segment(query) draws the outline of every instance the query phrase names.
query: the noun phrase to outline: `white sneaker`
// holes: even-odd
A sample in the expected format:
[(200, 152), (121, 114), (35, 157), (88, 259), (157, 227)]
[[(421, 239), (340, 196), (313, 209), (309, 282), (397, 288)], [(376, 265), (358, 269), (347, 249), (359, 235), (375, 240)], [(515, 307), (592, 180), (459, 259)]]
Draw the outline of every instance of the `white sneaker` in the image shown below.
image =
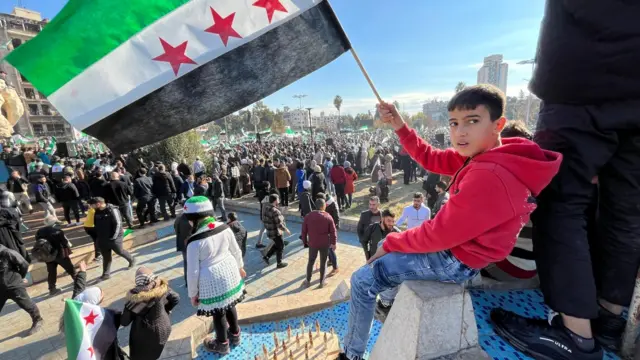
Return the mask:
[(83, 222), (76, 222), (75, 224), (76, 226), (83, 225)]

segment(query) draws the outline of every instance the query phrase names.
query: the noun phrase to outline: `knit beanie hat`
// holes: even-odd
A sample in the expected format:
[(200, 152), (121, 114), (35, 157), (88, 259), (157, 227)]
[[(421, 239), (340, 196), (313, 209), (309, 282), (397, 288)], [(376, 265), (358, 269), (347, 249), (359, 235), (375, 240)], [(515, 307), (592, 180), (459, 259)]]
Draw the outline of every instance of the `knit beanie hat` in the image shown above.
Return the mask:
[(194, 196), (185, 202), (184, 209), (184, 214), (199, 214), (207, 212), (213, 212), (213, 207), (211, 201), (207, 197), (203, 196)]
[(343, 165), (346, 169), (347, 168), (351, 166), (351, 163), (349, 161), (345, 161)]
[(310, 181), (306, 180), (304, 180), (303, 183), (303, 188), (306, 189), (310, 189), (312, 185)]

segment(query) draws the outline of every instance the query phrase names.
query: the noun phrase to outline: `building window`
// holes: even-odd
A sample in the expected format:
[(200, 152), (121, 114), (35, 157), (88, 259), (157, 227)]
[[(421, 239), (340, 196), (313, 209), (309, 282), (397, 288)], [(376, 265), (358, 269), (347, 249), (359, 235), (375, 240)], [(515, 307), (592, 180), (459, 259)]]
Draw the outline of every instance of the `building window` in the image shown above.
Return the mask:
[(50, 107), (48, 105), (44, 105), (43, 103), (42, 108), (42, 114), (45, 115), (54, 115), (51, 112)]
[(27, 99), (34, 100), (36, 99), (35, 92), (36, 91), (32, 88), (24, 88), (25, 96)]
[(36, 24), (26, 23), (26, 22), (24, 23), (25, 29), (26, 31), (38, 33), (40, 32), (40, 26)]
[(66, 131), (64, 125), (65, 124), (51, 124), (47, 126), (51, 131), (50, 130), (50, 135), (61, 137), (66, 135)]
[(40, 113), (37, 105), (35, 104), (29, 104), (28, 106), (30, 115), (40, 115)]
[(7, 27), (10, 29), (14, 29), (24, 31), (23, 25), (22, 22), (12, 20), (8, 20), (7, 23)]
[(35, 136), (43, 136), (45, 133), (44, 128), (42, 124), (32, 124), (33, 131)]

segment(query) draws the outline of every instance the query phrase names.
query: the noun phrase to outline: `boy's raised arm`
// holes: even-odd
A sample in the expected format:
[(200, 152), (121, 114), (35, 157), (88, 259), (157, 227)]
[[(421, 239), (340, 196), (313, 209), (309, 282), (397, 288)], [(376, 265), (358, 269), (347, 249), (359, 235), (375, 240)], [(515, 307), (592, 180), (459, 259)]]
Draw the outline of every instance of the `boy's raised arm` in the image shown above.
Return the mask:
[(413, 129), (410, 129), (406, 124), (401, 128), (395, 131), (398, 136), (401, 144), (412, 158), (428, 171), (444, 175), (453, 176), (462, 166), (466, 158), (458, 154), (455, 150), (451, 148), (444, 150), (436, 149), (429, 145), (427, 141), (418, 136), (417, 132)]
[(516, 213), (509, 197), (507, 190), (499, 177), (489, 170), (475, 170), (465, 176), (459, 187), (459, 193), (451, 198), (434, 219), (423, 222), (421, 226), (398, 233), (392, 233), (387, 236), (383, 244), (384, 250), (388, 252), (415, 253), (427, 253), (447, 250), (476, 238), (491, 229), (514, 217)]

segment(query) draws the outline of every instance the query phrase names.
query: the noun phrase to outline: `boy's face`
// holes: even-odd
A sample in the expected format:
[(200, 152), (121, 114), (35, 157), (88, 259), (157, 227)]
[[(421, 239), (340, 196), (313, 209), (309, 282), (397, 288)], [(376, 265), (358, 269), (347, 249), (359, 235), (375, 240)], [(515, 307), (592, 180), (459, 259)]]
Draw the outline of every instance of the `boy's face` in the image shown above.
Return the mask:
[(507, 120), (503, 117), (495, 121), (491, 121), (490, 115), (488, 110), (484, 105), (480, 105), (472, 110), (455, 109), (449, 112), (449, 125), (451, 141), (453, 148), (461, 155), (467, 157), (472, 157), (488, 150), (496, 146), (500, 133)]

